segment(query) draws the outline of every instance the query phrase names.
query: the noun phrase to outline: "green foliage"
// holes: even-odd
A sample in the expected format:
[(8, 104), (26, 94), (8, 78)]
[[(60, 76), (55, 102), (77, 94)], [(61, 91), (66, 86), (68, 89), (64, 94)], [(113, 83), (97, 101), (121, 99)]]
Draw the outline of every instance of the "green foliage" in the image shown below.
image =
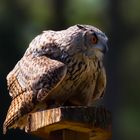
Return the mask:
[[(103, 0), (78, 0), (74, 1), (76, 0), (71, 0), (70, 2), (69, 0), (68, 8), (66, 10), (68, 21), (71, 24), (75, 24), (80, 23), (89, 24), (100, 25), (102, 24), (102, 20), (104, 19), (105, 14), (103, 14), (105, 10), (106, 6), (106, 2), (105, 4)], [(104, 3), (104, 5), (102, 4), (100, 3)]]

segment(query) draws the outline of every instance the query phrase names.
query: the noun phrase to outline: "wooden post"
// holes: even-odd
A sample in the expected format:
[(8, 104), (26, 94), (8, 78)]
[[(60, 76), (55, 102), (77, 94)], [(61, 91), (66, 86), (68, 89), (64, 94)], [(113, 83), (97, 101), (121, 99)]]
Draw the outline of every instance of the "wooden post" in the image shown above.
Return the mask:
[(26, 126), (26, 132), (33, 134), (48, 140), (111, 140), (111, 113), (104, 108), (102, 107), (89, 107), (79, 106), (81, 107), (75, 106), (71, 106), (65, 107), (67, 106), (63, 107), (60, 107), (43, 111), (33, 113), (29, 115), (28, 122), (28, 126)]

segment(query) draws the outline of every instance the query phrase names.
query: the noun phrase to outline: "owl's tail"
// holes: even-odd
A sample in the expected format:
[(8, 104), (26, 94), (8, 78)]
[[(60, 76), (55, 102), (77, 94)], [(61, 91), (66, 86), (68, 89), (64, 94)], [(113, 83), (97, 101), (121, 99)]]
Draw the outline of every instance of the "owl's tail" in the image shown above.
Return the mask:
[(22, 129), (23, 129), (23, 125), (25, 128), (25, 122), (27, 118), (28, 117), (24, 117), (27, 116), (28, 113), (32, 111), (34, 105), (33, 101), (33, 97), (31, 93), (29, 97), (29, 93), (23, 93), (21, 94), (12, 100), (11, 104), (8, 110), (6, 118), (3, 125), (3, 134), (6, 134), (7, 130), (8, 129), (12, 128), (16, 128), (18, 127)]

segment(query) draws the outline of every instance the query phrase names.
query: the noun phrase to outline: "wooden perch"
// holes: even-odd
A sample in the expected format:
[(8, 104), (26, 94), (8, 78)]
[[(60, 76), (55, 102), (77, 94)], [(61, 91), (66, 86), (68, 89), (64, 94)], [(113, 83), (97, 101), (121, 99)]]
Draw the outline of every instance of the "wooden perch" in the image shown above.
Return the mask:
[(61, 107), (47, 110), (34, 113), (31, 114), (28, 119), (28, 125), (25, 130), (29, 133), (36, 135), (45, 139), (52, 140), (111, 140), (111, 115), (107, 110), (102, 107), (97, 107), (99, 108), (93, 107), (87, 107), (79, 106), (81, 107), (73, 106), (65, 107)]

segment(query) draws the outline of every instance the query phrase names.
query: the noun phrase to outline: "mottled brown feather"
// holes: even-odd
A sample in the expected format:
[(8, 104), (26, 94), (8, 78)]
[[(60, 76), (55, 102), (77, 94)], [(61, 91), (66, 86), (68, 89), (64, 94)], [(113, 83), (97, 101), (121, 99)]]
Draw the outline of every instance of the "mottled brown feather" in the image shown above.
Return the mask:
[[(29, 56), (29, 57), (24, 58), (20, 61), (18, 66), (16, 66), (16, 69), (20, 69), (15, 73), (11, 72), (8, 76), (8, 82), (10, 90), (10, 94), (12, 95), (13, 99), (9, 108), (6, 119), (3, 126), (4, 132), (5, 134), (7, 129), (7, 128), (11, 127), (14, 123), (18, 121), (16, 127), (20, 127), (19, 124), (21, 125), (21, 123), (19, 123), (20, 118), (32, 111), (35, 105), (46, 97), (52, 89), (53, 89), (62, 81), (65, 76), (66, 72), (66, 66), (62, 63), (55, 60), (52, 60), (48, 58), (43, 56), (41, 57), (33, 58)], [(28, 61), (24, 60), (27, 59)]]

